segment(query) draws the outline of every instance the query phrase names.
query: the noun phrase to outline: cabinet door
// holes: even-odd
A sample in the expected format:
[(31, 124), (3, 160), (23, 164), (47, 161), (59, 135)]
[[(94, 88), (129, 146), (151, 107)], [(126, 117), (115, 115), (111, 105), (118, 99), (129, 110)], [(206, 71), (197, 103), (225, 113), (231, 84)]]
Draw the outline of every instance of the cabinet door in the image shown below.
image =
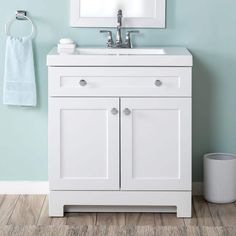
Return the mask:
[(113, 98), (59, 98), (49, 98), (49, 167), (50, 189), (53, 190), (115, 190), (119, 189), (119, 99)]
[(191, 190), (191, 98), (143, 98), (139, 99), (133, 98), (121, 100), (121, 165), (121, 189), (127, 190)]

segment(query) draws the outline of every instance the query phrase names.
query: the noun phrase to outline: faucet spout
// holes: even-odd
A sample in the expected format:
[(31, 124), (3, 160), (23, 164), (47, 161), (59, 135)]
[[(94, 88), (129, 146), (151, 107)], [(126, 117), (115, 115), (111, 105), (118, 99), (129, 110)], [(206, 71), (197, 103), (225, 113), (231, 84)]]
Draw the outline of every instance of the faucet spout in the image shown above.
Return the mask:
[(122, 18), (123, 16), (121, 8), (119, 11), (118, 9), (117, 20), (117, 26), (122, 27)]
[(116, 41), (116, 46), (118, 47), (122, 47), (122, 20), (123, 16), (121, 8), (119, 11), (118, 9), (117, 20), (117, 26)]

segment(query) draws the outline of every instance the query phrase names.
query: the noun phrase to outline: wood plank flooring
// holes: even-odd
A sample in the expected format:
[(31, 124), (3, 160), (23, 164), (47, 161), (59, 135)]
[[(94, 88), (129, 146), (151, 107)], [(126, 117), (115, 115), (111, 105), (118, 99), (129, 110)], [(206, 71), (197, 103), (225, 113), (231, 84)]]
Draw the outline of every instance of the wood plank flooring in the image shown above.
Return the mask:
[(67, 235), (89, 235), (93, 236), (114, 235), (143, 235), (141, 236), (150, 235), (198, 235), (202, 236), (207, 235), (236, 235), (236, 203), (228, 204), (215, 204), (207, 203), (203, 198), (198, 196), (193, 198), (193, 217), (190, 219), (178, 219), (175, 214), (143, 213), (68, 213), (62, 218), (52, 218), (48, 217), (48, 197), (44, 195), (0, 195), (0, 236), (11, 235), (21, 235), (25, 236), (32, 235), (54, 236)]

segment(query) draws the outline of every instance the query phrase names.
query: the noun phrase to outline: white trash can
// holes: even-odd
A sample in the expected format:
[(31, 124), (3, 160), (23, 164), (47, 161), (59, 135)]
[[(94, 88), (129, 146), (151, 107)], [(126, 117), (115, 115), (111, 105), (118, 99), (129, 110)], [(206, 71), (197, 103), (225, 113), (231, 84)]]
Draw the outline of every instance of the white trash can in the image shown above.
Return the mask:
[(236, 201), (236, 155), (231, 154), (219, 153), (212, 153), (204, 155), (204, 196), (207, 201), (214, 203), (231, 203)]

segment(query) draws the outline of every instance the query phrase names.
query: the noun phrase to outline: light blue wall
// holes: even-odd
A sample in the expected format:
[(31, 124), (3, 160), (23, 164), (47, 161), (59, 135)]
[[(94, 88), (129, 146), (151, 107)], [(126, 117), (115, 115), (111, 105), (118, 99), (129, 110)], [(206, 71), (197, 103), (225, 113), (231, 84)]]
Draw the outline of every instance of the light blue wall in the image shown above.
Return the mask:
[[(141, 29), (142, 34), (135, 39), (135, 44), (139, 46), (150, 45), (154, 46), (167, 45), (185, 46), (189, 48), (194, 56), (193, 85), (193, 173), (194, 181), (202, 180), (202, 155), (206, 152), (229, 152), (236, 153), (236, 16), (235, 12), (236, 6), (236, 0), (227, 0), (221, 1), (217, 0), (199, 0), (195, 1), (187, 0), (167, 0), (167, 29)], [(2, 90), (5, 36), (4, 32), (4, 24), (12, 15), (16, 9), (27, 9), (37, 26), (38, 34), (35, 40), (35, 53), (39, 98), (39, 105), (36, 109), (7, 107), (2, 105), (2, 91), (0, 93), (0, 180), (47, 180), (47, 79), (46, 56), (49, 51), (61, 37), (70, 37), (78, 41), (81, 46), (104, 45), (104, 38), (98, 33), (98, 29), (73, 29), (69, 27), (69, 0), (50, 0), (46, 1), (38, 0), (2, 0), (0, 6), (0, 86)]]

